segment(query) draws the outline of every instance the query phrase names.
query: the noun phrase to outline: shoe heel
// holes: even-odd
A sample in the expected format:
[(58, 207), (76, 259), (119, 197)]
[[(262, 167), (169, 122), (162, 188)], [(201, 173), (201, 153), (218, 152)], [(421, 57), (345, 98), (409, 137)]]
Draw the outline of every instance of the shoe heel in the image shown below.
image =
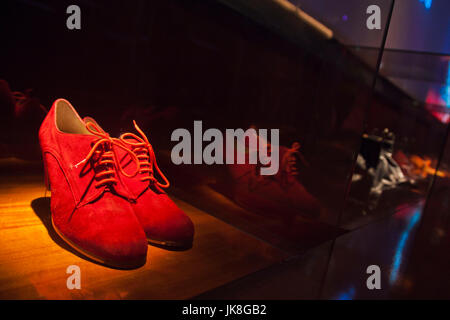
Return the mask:
[(46, 189), (46, 191), (51, 191), (50, 182), (49, 177), (48, 170), (45, 158), (45, 154), (43, 157), (44, 171), (44, 181)]

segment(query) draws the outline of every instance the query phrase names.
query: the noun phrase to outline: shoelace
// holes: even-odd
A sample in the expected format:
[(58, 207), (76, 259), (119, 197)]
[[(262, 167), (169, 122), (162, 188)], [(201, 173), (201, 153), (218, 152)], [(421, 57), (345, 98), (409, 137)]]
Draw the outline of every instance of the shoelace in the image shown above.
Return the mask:
[[(168, 180), (157, 165), (156, 158), (152, 145), (149, 142), (147, 137), (134, 120), (133, 119), (133, 123), (136, 129), (141, 136), (139, 136), (133, 133), (125, 133), (120, 136), (120, 139), (124, 144), (129, 145), (138, 158), (140, 167), (138, 172), (142, 174), (149, 173), (142, 177), (140, 181), (148, 181), (153, 184), (158, 188), (167, 188), (171, 185)], [(154, 176), (155, 170), (164, 181), (164, 183), (159, 182), (157, 178)]]
[[(86, 129), (94, 135), (98, 136), (99, 138), (92, 147), (90, 151), (84, 159), (74, 166), (77, 167), (82, 164), (91, 160), (94, 160), (94, 168), (95, 174), (94, 178), (99, 181), (95, 185), (96, 188), (110, 184), (116, 184), (117, 180), (115, 176), (115, 168), (124, 175), (131, 178), (137, 175), (140, 170), (140, 165), (138, 157), (119, 139), (111, 137), (92, 122), (88, 122), (86, 125)], [(131, 157), (136, 164), (136, 171), (132, 174), (127, 174), (121, 166), (115, 151), (114, 150), (113, 145), (114, 145), (126, 151)]]

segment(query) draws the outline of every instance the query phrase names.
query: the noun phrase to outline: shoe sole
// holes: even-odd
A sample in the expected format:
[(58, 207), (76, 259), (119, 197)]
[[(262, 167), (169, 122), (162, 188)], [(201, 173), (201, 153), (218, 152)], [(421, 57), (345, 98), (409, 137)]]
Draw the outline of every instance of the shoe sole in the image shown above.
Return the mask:
[(159, 240), (155, 239), (147, 238), (148, 243), (152, 245), (167, 247), (174, 248), (188, 248), (192, 247), (193, 243), (193, 242), (186, 243), (171, 241), (163, 240)]
[(60, 238), (66, 242), (69, 246), (86, 257), (100, 264), (112, 267), (124, 269), (132, 269), (144, 265), (146, 259), (142, 262), (134, 264), (128, 264), (126, 265), (119, 263), (112, 262), (104, 259), (102, 259), (91, 253), (81, 248), (70, 240), (65, 237), (58, 229), (55, 225), (52, 216), (51, 220), (53, 228)]

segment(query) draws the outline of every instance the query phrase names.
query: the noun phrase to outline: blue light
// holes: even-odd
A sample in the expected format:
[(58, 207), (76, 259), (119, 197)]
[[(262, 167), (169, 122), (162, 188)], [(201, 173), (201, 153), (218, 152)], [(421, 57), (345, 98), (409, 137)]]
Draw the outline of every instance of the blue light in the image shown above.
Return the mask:
[(420, 219), (421, 211), (419, 210), (414, 213), (409, 222), (406, 228), (402, 233), (399, 241), (396, 248), (389, 280), (390, 284), (394, 284), (397, 279), (401, 264), (406, 243), (412, 230), (419, 220)]
[(448, 63), (447, 77), (446, 80), (446, 84), (442, 89), (441, 95), (447, 108), (450, 108), (450, 60)]
[(418, 0), (423, 3), (424, 3), (425, 7), (427, 10), (431, 8), (432, 2), (432, 0)]
[(356, 288), (352, 287), (346, 292), (343, 292), (339, 294), (337, 298), (334, 300), (352, 300), (355, 294), (355, 289)]

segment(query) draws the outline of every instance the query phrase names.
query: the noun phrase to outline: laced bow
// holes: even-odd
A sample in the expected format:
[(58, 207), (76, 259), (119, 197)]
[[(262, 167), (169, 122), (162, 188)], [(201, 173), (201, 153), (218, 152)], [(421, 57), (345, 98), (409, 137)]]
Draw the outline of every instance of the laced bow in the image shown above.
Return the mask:
[[(136, 154), (140, 164), (139, 173), (143, 174), (148, 173), (143, 178), (142, 176), (141, 181), (148, 181), (153, 184), (159, 188), (167, 188), (171, 185), (168, 180), (162, 172), (159, 167), (156, 161), (156, 157), (152, 146), (149, 142), (145, 134), (139, 127), (133, 119), (133, 123), (140, 136), (133, 133), (125, 133), (120, 136), (120, 140), (125, 144), (130, 146), (134, 153)], [(163, 180), (164, 183), (159, 182), (157, 178), (154, 175), (155, 170)]]
[[(95, 185), (96, 188), (110, 184), (116, 184), (117, 180), (115, 176), (115, 171), (114, 167), (124, 175), (131, 178), (137, 175), (140, 170), (140, 166), (138, 158), (120, 139), (110, 137), (109, 135), (92, 122), (86, 123), (86, 128), (89, 132), (98, 137), (87, 156), (82, 161), (75, 165), (75, 168), (82, 164), (91, 160), (95, 161), (94, 168), (95, 172), (95, 177), (98, 181)], [(118, 157), (113, 147), (113, 145), (125, 150), (136, 164), (136, 171), (132, 174), (127, 174), (118, 161)]]

